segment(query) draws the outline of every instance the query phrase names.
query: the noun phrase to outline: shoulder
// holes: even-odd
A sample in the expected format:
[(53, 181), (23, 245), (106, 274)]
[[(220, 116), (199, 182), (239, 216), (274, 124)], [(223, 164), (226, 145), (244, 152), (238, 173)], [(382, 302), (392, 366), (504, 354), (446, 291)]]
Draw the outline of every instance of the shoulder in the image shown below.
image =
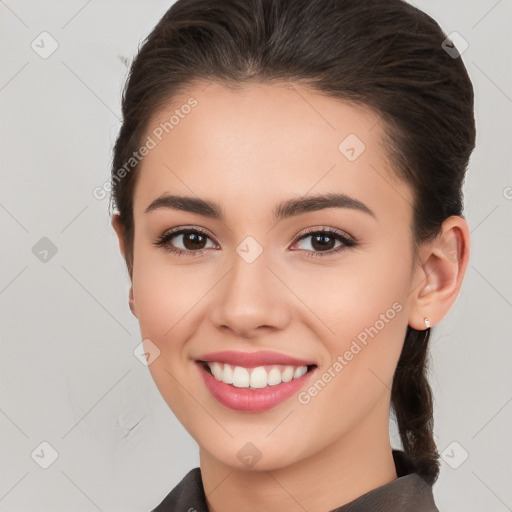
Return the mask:
[(196, 467), (189, 471), (183, 478), (156, 507), (151, 510), (151, 512), (208, 512), (201, 476), (200, 468)]

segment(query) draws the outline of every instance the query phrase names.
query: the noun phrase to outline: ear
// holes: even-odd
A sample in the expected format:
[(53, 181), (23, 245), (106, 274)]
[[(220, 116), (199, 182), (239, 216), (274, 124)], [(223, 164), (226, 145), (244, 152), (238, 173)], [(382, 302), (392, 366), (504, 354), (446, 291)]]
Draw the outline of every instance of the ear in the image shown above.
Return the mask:
[(125, 245), (124, 228), (121, 222), (120, 214), (116, 212), (112, 216), (111, 223), (117, 235), (118, 239), (119, 248), (122, 255), (125, 256), (125, 251), (124, 249)]
[(131, 311), (134, 316), (138, 318), (138, 316), (134, 300), (133, 291), (133, 285), (130, 286), (129, 295), (129, 306)]
[(422, 248), (420, 252), (422, 262), (415, 273), (413, 288), (411, 292), (413, 296), (409, 318), (409, 325), (413, 328), (419, 330), (426, 330), (424, 318), (428, 318), (432, 327), (443, 319), (451, 308), (459, 293), (469, 261), (470, 247), (470, 233), (466, 222), (461, 216), (450, 216), (443, 222), (441, 231), (436, 239)]
[[(111, 222), (112, 226), (117, 234), (119, 247), (121, 253), (126, 261), (125, 254), (125, 243), (124, 228), (120, 218), (120, 214), (116, 212), (113, 214)], [(137, 313), (134, 299), (133, 290), (133, 282), (130, 286), (129, 295), (129, 306), (132, 313), (137, 318)]]

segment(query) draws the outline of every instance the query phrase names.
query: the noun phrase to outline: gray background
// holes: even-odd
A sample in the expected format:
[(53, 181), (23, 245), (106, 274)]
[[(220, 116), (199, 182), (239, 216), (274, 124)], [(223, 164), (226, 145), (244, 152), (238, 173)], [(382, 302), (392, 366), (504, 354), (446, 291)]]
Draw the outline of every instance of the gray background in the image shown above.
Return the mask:
[[(91, 191), (109, 179), (111, 149), (120, 126), (120, 95), (129, 64), (139, 44), (172, 3), (167, 1), (30, 1), (0, 0), (1, 65), (0, 70), (1, 187), (0, 192), (1, 253), (0, 286), (1, 327), (0, 386), (0, 511), (150, 511), (188, 471), (199, 463), (197, 446), (164, 403), (148, 370), (132, 353), (141, 341), (137, 322), (128, 308), (129, 279), (109, 219), (107, 199), (97, 201)], [(416, 1), (415, 5), (432, 15), (447, 33), (458, 32), (470, 45), (462, 54), (475, 88), (478, 137), (465, 184), (465, 213), (472, 235), (472, 253), (463, 288), (450, 314), (432, 331), (432, 382), (435, 399), (436, 440), (443, 455), (441, 475), (433, 491), (440, 511), (512, 511), (512, 380), (511, 364), (512, 292), (512, 193), (511, 154), (512, 114), (511, 37), (512, 1)], [(30, 46), (35, 39), (39, 51), (51, 49), (49, 36), (38, 36), (46, 30), (58, 44), (57, 50), (45, 59)], [(401, 448), (392, 422), (392, 446)], [(52, 462), (52, 448), (59, 455), (46, 470), (40, 466)]]

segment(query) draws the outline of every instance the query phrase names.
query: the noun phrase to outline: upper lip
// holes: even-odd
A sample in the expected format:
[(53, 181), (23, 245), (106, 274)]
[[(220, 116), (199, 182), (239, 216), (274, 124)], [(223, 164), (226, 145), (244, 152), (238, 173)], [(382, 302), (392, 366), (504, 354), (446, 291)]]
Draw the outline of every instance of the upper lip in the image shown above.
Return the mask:
[(218, 362), (230, 364), (235, 366), (248, 367), (253, 367), (276, 364), (277, 365), (304, 366), (317, 364), (311, 361), (300, 359), (276, 352), (270, 351), (247, 352), (239, 351), (220, 351), (206, 354), (198, 358), (198, 361), (207, 362)]

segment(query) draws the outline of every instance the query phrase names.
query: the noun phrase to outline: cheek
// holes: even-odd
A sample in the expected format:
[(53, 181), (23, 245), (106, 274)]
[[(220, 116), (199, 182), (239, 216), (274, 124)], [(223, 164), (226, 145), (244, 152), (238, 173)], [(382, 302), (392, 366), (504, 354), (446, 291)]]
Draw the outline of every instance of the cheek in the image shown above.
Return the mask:
[(306, 287), (302, 288), (302, 296), (308, 297), (308, 304), (322, 323), (314, 319), (315, 332), (329, 352), (330, 360), (327, 365), (341, 357), (345, 365), (343, 371), (347, 380), (347, 385), (353, 387), (355, 391), (362, 386), (391, 385), (394, 372), (401, 350), (408, 323), (408, 309), (407, 300), (411, 285), (410, 262), (408, 254), (403, 248), (408, 246), (405, 242), (396, 243), (376, 245), (379, 249), (373, 253), (369, 250), (350, 259), (346, 265), (340, 264), (339, 268), (334, 268), (328, 273), (322, 267), (309, 274), (311, 294), (306, 295)]
[(342, 284), (322, 299), (323, 309), (316, 312), (325, 323), (317, 326), (317, 336), (329, 353), (318, 376), (319, 380), (326, 383), (324, 388), (321, 382), (317, 388), (326, 390), (317, 393), (316, 389), (310, 390), (314, 395), (310, 410), (318, 411), (318, 420), (329, 426), (324, 429), (325, 436), (337, 437), (341, 425), (348, 431), (378, 405), (386, 406), (384, 401), (390, 392), (396, 367), (402, 347), (407, 327), (407, 309), (403, 303), (406, 295), (405, 278), (401, 282), (396, 272), (385, 276), (366, 266), (364, 279), (347, 273)]
[(190, 372), (193, 364), (186, 349), (187, 343), (197, 329), (197, 318), (194, 317), (201, 300), (209, 288), (197, 275), (191, 267), (172, 265), (163, 257), (148, 251), (145, 255), (142, 250), (134, 267), (133, 282), (134, 296), (142, 340), (150, 340), (154, 345), (148, 344), (149, 350), (159, 350), (158, 355), (148, 367), (152, 377), (163, 398), (183, 424), (193, 423), (192, 418), (201, 412), (195, 409), (195, 402), (186, 390), (190, 377)]
[(333, 339), (339, 340), (340, 345), (332, 348), (343, 349), (346, 341), (363, 333), (360, 338), (364, 340), (364, 332), (376, 324), (379, 332), (391, 334), (402, 328), (398, 325), (404, 323), (404, 315), (397, 314), (402, 310), (406, 310), (406, 301), (411, 287), (410, 256), (405, 250), (406, 242), (387, 243), (383, 241), (375, 241), (370, 248), (354, 252), (327, 267), (323, 265), (305, 264), (304, 268), (283, 269), (282, 275), (296, 295), (303, 298), (310, 312), (310, 326), (320, 326), (322, 330), (315, 329), (321, 339), (331, 334)]
[(186, 340), (190, 335), (194, 326), (192, 324), (194, 310), (209, 288), (207, 283), (198, 272), (192, 270), (192, 266), (172, 264), (163, 256), (156, 251), (145, 250), (139, 253), (134, 265), (133, 284), (134, 298), (142, 336), (153, 340), (162, 351), (179, 349), (179, 340)]
[(396, 338), (397, 330), (401, 331), (404, 318), (400, 313), (406, 309), (404, 302), (406, 295), (404, 291), (408, 288), (397, 272), (386, 275), (382, 273), (372, 273), (370, 268), (366, 267), (364, 275), (360, 277), (352, 275), (344, 279), (344, 284), (336, 293), (332, 293), (326, 303), (330, 305), (326, 316), (334, 332), (342, 334), (344, 340), (358, 339), (363, 345), (367, 340), (375, 338), (392, 340)]

